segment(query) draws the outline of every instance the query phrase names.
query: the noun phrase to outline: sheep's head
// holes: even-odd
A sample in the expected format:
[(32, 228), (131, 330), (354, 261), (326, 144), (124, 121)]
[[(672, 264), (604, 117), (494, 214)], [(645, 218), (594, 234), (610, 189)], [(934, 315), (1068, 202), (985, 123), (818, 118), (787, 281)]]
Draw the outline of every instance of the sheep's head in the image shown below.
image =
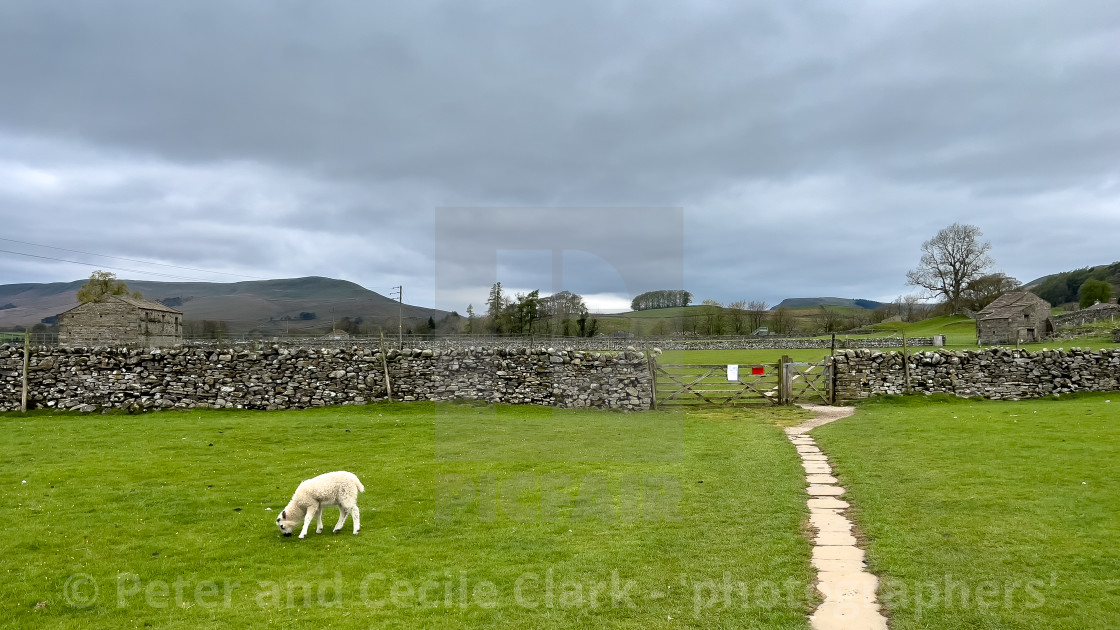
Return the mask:
[(298, 526), (298, 521), (289, 518), (285, 509), (277, 518), (276, 523), (280, 530), (284, 536), (291, 536), (296, 526)]

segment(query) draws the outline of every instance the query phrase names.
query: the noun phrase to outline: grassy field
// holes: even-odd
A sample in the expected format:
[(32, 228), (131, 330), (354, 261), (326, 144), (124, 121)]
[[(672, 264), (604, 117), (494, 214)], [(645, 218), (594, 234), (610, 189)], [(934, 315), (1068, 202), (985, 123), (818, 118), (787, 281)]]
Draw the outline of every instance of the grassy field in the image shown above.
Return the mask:
[(976, 327), (975, 320), (962, 315), (955, 316), (940, 316), (917, 322), (910, 323), (902, 322), (893, 322), (877, 324), (869, 328), (897, 334), (905, 333), (909, 337), (927, 337), (937, 335), (945, 335), (947, 346), (954, 346), (975, 347), (976, 341)]
[[(600, 331), (608, 334), (617, 331), (628, 331), (640, 336), (660, 336), (683, 330), (696, 331), (708, 331), (710, 318), (718, 315), (722, 322), (722, 336), (735, 336), (731, 310), (727, 308), (707, 305), (693, 305), (686, 307), (679, 307), (596, 315)], [(817, 328), (814, 323), (821, 313), (820, 306), (788, 308), (794, 330), (805, 330)], [(842, 317), (866, 314), (866, 310), (858, 307), (840, 306), (829, 306), (828, 310)], [(744, 314), (741, 323), (745, 333), (752, 332), (748, 319)], [(771, 313), (767, 311), (766, 318), (760, 326), (769, 327)]]
[[(867, 337), (905, 334), (910, 338), (946, 335), (947, 346), (943, 347), (923, 346), (910, 346), (912, 352), (943, 349), (958, 350), (976, 350), (975, 321), (962, 316), (944, 316), (910, 324), (900, 323), (881, 324), (873, 327), (882, 331)], [(701, 350), (667, 351), (658, 359), (661, 364), (743, 364), (776, 363), (784, 354), (797, 362), (819, 362), (829, 355), (829, 350), (793, 350)], [(1120, 347), (1120, 343), (1111, 341), (1111, 330), (1117, 326), (1111, 322), (1100, 322), (1077, 329), (1079, 336), (1074, 339), (1051, 339), (1040, 343), (1022, 344), (1021, 348), (1032, 351), (1057, 348), (1090, 347), (1095, 349)], [(883, 350), (900, 352), (901, 348)], [(844, 337), (857, 340), (858, 336)]]
[[(925, 337), (945, 334), (948, 349), (977, 349), (975, 321), (964, 316), (941, 316), (913, 323), (904, 323), (896, 322), (877, 324), (869, 328), (893, 334), (905, 333), (908, 337)], [(1040, 343), (1022, 344), (1020, 347), (1030, 350), (1039, 350), (1044, 348), (1073, 347), (1111, 348), (1120, 346), (1120, 343), (1111, 341), (1111, 331), (1119, 326), (1117, 322), (1101, 321), (1062, 332), (1077, 336), (1071, 339), (1050, 339)]]
[[(804, 415), (800, 410), (754, 410), (728, 414), (621, 414), (416, 403), (279, 412), (186, 411), (134, 415), (0, 415), (0, 465), (3, 579), (0, 583), (0, 627), (162, 628), (293, 626), (419, 628), (515, 627), (520, 628), (807, 628), (806, 614), (814, 604), (803, 477), (795, 452), (778, 427)], [(328, 508), (324, 534), (282, 538), (273, 522), (301, 479), (335, 469), (350, 469), (363, 479), (361, 534), (330, 534), (338, 512)]]
[(813, 435), (828, 454), (853, 506), (867, 544), (869, 569), (881, 576), (880, 599), (886, 606), (894, 630), (923, 628), (1050, 629), (1116, 628), (1120, 613), (1120, 515), (1116, 503), (1120, 495), (1120, 424), (1120, 395), (1113, 393), (1019, 402), (989, 402), (941, 398), (894, 398), (863, 404), (854, 417), (813, 430)]
[(829, 350), (814, 349), (804, 350), (792, 349), (794, 350), (675, 350), (665, 351), (658, 359), (659, 364), (707, 365), (738, 364), (743, 365), (776, 363), (784, 355), (797, 362), (819, 362), (829, 355)]

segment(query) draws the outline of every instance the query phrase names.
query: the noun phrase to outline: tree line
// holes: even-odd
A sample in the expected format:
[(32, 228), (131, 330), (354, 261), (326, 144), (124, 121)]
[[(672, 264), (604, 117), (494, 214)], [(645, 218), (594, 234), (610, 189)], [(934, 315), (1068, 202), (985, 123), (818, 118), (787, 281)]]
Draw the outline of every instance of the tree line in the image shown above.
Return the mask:
[(509, 296), (499, 281), (490, 288), (486, 304), (486, 313), (482, 316), (477, 314), (472, 303), (466, 308), (467, 321), (462, 332), (469, 334), (488, 333), (498, 335), (553, 335), (591, 337), (599, 333), (599, 320), (591, 316), (582, 297), (565, 290), (542, 298), (539, 289)]
[(690, 292), (683, 290), (656, 290), (643, 293), (632, 299), (631, 310), (636, 311), (689, 306), (692, 302), (693, 297)]

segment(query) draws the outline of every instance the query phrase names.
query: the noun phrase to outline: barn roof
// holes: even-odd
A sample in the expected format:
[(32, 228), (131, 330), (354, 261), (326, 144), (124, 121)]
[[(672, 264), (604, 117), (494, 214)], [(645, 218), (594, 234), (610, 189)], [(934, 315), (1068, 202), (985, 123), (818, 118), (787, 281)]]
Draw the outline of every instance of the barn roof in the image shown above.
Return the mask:
[[(105, 296), (104, 300), (110, 299), (130, 305), (137, 308), (181, 315), (183, 313), (160, 303), (119, 295)], [(65, 312), (69, 313), (91, 303), (85, 303), (77, 306)]]
[(1036, 295), (1029, 292), (1013, 292), (1002, 295), (978, 313), (977, 312), (976, 320), (1001, 319), (1007, 319), (1021, 315), (1026, 308), (1042, 305), (1045, 309), (1049, 309), (1049, 303)]
[(165, 305), (161, 303), (124, 296), (113, 296), (118, 300), (142, 309), (159, 311), (176, 314), (182, 314), (181, 312)]

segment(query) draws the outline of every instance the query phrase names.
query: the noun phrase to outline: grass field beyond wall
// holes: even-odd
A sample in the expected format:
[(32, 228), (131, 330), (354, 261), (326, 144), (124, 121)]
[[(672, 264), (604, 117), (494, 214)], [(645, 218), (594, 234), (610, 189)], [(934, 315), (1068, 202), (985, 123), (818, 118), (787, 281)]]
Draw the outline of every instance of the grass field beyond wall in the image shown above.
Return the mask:
[[(70, 628), (258, 628), (262, 627), (401, 628), (804, 628), (813, 603), (803, 475), (793, 448), (777, 426), (804, 412), (785, 410), (744, 411), (736, 415), (619, 414), (417, 403), (278, 412), (174, 412), (139, 415), (0, 415), (0, 558), (0, 626)], [(301, 479), (336, 469), (352, 470), (363, 480), (361, 535), (330, 533), (339, 512), (327, 509), (324, 534), (282, 538), (273, 522)]]
[(923, 397), (889, 398), (862, 405), (855, 416), (817, 429), (812, 433), (834, 464), (867, 541), (869, 569), (881, 576), (880, 597), (891, 617), (891, 629), (1102, 629), (1120, 626), (1120, 397), (1116, 392), (1020, 402), (997, 402)]

